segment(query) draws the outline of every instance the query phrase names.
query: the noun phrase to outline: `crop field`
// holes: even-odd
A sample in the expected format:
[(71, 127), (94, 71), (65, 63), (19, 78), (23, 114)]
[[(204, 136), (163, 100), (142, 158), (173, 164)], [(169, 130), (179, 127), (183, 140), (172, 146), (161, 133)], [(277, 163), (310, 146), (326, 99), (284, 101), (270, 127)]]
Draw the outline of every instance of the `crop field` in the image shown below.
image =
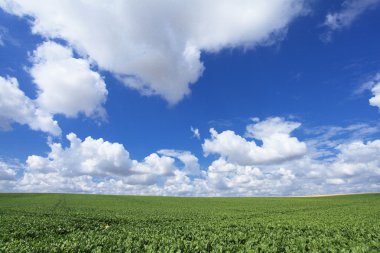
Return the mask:
[(311, 198), (198, 198), (150, 197), (58, 194), (0, 194), (0, 252), (218, 252), (380, 252), (380, 194), (372, 194)]

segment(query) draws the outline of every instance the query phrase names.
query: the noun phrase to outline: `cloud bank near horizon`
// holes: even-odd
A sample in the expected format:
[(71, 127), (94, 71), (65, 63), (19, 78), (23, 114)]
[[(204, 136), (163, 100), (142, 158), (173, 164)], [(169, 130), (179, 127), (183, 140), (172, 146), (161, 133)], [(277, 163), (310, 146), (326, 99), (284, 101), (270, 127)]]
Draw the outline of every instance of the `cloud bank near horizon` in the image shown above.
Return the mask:
[[(81, 140), (73, 133), (66, 135), (70, 145), (64, 148), (61, 143), (49, 143), (50, 152), (45, 156), (30, 155), (23, 166), (25, 170), (17, 177), (17, 171), (5, 162), (1, 162), (0, 189), (9, 191), (36, 192), (70, 192), (116, 194), (186, 196), (252, 196), (275, 195), (300, 195), (380, 191), (380, 147), (380, 140), (364, 141), (364, 137), (380, 131), (379, 127), (362, 124), (352, 125), (345, 128), (333, 128), (313, 130), (314, 137), (303, 141), (291, 135), (292, 131), (302, 125), (298, 122), (290, 121), (277, 117), (260, 121), (256, 120), (248, 126), (244, 137), (229, 130), (219, 133), (211, 129), (210, 139), (205, 139), (202, 147), (205, 154), (214, 154), (215, 158), (208, 166), (202, 168), (197, 157), (188, 151), (172, 150), (160, 150), (147, 156), (141, 161), (133, 160), (124, 145), (90, 137)], [(290, 151), (279, 154), (279, 147), (270, 144), (277, 141), (284, 142), (280, 148)], [(353, 138), (341, 138), (343, 134), (348, 134)], [(262, 140), (262, 144), (257, 144), (255, 140)], [(240, 143), (236, 149), (233, 143)], [(357, 138), (359, 132), (362, 139)]]

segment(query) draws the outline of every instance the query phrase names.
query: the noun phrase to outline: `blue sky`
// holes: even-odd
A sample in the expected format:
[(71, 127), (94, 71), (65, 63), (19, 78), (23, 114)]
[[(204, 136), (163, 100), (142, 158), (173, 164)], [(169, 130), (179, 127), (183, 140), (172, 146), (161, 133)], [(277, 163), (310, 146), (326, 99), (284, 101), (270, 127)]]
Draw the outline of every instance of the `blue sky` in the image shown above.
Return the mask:
[[(205, 16), (193, 14), (196, 10), (166, 1), (155, 3), (147, 1), (143, 4), (156, 6), (146, 14), (135, 1), (109, 4), (102, 19), (100, 3), (95, 1), (88, 6), (80, 1), (52, 2), (40, 9), (41, 1), (22, 2), (2, 0), (0, 4), (0, 84), (9, 89), (0, 89), (0, 125), (7, 125), (0, 133), (0, 185), (1, 191), (84, 192), (129, 194), (178, 195), (298, 195), (343, 192), (379, 191), (380, 185), (380, 151), (379, 102), (368, 101), (380, 94), (380, 66), (379, 1), (290, 1), (286, 4), (272, 2), (262, 5), (247, 1), (193, 2)], [(21, 100), (31, 105), (26, 109), (14, 102), (10, 93), (10, 78), (17, 78), (18, 89), (24, 93)], [(65, 136), (74, 133), (83, 146), (69, 148), (70, 141)], [(65, 68), (65, 78), (48, 75), (58, 69)], [(34, 116), (41, 112), (51, 121), (40, 123)], [(81, 8), (91, 9), (89, 17), (79, 15)], [(53, 55), (69, 60), (62, 67)], [(121, 12), (113, 13), (112, 5), (120, 5)], [(195, 137), (190, 128), (199, 129), (200, 137)], [(84, 145), (86, 136), (97, 143)], [(54, 143), (61, 143), (61, 151), (53, 150)], [(220, 6), (234, 11), (216, 12)], [(210, 23), (211, 30), (204, 32), (201, 28)], [(106, 17), (111, 14), (121, 15), (121, 19)], [(126, 17), (129, 24), (116, 23)], [(115, 25), (115, 33), (106, 28)], [(212, 128), (217, 131), (215, 136), (209, 133)], [(367, 157), (358, 162), (356, 156)], [(81, 92), (79, 99), (70, 100)], [(58, 127), (62, 133), (54, 132)]]

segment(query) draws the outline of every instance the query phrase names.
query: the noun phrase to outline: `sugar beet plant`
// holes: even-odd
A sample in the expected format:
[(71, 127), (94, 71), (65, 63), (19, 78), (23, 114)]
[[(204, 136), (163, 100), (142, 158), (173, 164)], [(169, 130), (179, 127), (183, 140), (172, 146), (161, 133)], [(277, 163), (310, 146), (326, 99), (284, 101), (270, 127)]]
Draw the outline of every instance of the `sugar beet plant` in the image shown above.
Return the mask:
[(315, 198), (191, 198), (84, 195), (52, 194), (0, 194), (0, 252), (218, 252), (380, 252), (380, 194), (376, 194)]

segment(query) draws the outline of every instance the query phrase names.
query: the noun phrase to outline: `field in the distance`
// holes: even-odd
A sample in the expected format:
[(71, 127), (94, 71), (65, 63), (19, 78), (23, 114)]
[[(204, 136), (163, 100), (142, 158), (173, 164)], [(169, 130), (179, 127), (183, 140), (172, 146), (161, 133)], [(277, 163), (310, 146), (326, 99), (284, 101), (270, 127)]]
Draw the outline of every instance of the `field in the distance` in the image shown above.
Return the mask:
[(83, 195), (57, 194), (0, 194), (0, 252), (76, 252), (80, 251), (109, 252), (206, 252), (210, 251), (221, 252), (257, 252), (301, 252), (305, 251), (344, 252), (380, 252), (380, 194), (373, 194), (311, 198), (192, 198)]

